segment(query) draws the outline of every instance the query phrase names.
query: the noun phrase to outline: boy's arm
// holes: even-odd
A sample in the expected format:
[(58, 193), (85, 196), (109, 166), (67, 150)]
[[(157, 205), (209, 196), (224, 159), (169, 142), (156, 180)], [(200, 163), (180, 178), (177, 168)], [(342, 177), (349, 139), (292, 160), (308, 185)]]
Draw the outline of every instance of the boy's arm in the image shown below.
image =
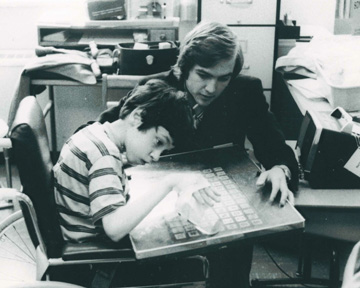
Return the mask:
[(149, 191), (147, 193), (143, 193), (138, 197), (135, 200), (131, 199), (126, 205), (122, 206), (110, 213), (106, 215), (102, 218), (102, 221), (105, 232), (110, 239), (115, 242), (119, 241), (138, 225), (151, 211), (169, 192), (173, 190), (174, 186), (171, 182), (171, 180), (166, 180), (160, 182)]
[(158, 182), (157, 185), (152, 186), (150, 191), (147, 191), (135, 199), (131, 198), (126, 205), (120, 207), (102, 218), (102, 221), (105, 232), (110, 239), (116, 242), (120, 240), (136, 227), (151, 211), (168, 193), (174, 190), (179, 194), (185, 193), (187, 191), (193, 193), (193, 197), (202, 204), (212, 206), (214, 202), (220, 202), (220, 196), (210, 189), (199, 189), (204, 187), (204, 178), (199, 174), (191, 172), (180, 172), (168, 175), (163, 180)]

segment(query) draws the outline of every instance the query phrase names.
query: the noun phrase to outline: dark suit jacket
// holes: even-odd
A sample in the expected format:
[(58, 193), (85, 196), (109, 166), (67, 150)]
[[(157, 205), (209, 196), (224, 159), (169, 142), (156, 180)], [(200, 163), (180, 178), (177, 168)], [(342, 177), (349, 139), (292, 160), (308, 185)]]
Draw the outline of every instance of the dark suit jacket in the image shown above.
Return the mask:
[[(269, 107), (263, 94), (262, 84), (260, 79), (248, 76), (239, 75), (231, 81), (226, 89), (221, 96), (208, 106), (205, 110), (203, 118), (199, 125), (191, 142), (186, 145), (176, 147), (174, 152), (186, 151), (194, 149), (208, 148), (227, 143), (233, 143), (243, 147), (246, 135), (253, 146), (255, 155), (257, 159), (266, 169), (270, 169), (275, 165), (283, 164), (289, 167), (292, 173), (292, 180), (289, 187), (297, 191), (298, 179), (298, 166), (293, 151), (285, 142), (284, 136), (274, 116), (268, 109)], [(143, 84), (148, 80), (154, 78), (163, 79), (171, 85), (180, 90), (184, 90), (184, 83), (181, 83), (170, 71), (144, 77), (139, 84)], [(107, 121), (111, 122), (117, 120), (120, 108), (123, 104), (125, 99), (122, 99), (117, 107), (108, 110), (101, 114), (97, 121), (103, 122)]]

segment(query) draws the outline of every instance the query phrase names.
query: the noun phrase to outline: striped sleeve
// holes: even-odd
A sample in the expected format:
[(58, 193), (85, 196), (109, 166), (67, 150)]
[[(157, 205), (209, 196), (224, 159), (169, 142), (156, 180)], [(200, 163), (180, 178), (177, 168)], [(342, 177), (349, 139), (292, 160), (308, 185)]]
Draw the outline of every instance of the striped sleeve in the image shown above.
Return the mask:
[(127, 179), (123, 169), (122, 161), (110, 155), (107, 155), (100, 158), (94, 163), (89, 171), (89, 189), (90, 207), (94, 226), (104, 216), (121, 206), (126, 204), (126, 192)]

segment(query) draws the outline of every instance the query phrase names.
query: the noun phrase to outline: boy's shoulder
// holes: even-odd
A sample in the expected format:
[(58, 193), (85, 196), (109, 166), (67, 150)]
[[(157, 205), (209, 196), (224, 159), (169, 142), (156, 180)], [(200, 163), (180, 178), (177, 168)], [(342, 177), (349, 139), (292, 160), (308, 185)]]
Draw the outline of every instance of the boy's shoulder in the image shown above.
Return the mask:
[(92, 158), (92, 162), (97, 160), (95, 159), (102, 156), (111, 155), (120, 158), (120, 152), (116, 145), (108, 136), (106, 126), (109, 123), (107, 122), (103, 124), (96, 122), (82, 129), (76, 133), (71, 137), (74, 144), (82, 150), (88, 157)]

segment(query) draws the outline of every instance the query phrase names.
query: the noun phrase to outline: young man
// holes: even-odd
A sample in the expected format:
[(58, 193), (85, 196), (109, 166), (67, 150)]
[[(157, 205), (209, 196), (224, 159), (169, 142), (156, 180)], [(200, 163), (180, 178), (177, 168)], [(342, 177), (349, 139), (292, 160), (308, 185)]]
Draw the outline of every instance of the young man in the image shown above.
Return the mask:
[(111, 240), (117, 242), (123, 238), (172, 190), (181, 190), (184, 185), (184, 179), (178, 175), (171, 175), (160, 181), (158, 187), (152, 187), (151, 193), (145, 193), (134, 201), (128, 201), (129, 197), (127, 178), (124, 172), (124, 164), (141, 165), (159, 160), (160, 156), (165, 150), (169, 150), (189, 137), (193, 128), (191, 110), (182, 92), (176, 90), (160, 80), (153, 79), (148, 81), (145, 85), (138, 86), (122, 107), (117, 120), (111, 123), (107, 122), (103, 124), (95, 123), (77, 132), (67, 141), (62, 149), (58, 162), (54, 167), (55, 187), (55, 197), (60, 219), (62, 233), (66, 241), (80, 242), (95, 238)]
[[(272, 203), (280, 192), (280, 206), (285, 205), (287, 199), (293, 203), (293, 195), (290, 189), (296, 190), (298, 183), (298, 165), (292, 149), (286, 145), (284, 137), (264, 97), (261, 81), (253, 77), (239, 75), (243, 64), (243, 56), (236, 36), (227, 26), (217, 23), (204, 23), (197, 25), (185, 38), (180, 47), (180, 53), (176, 64), (171, 71), (149, 76), (164, 80), (172, 86), (188, 93), (188, 100), (193, 108), (193, 113), (196, 129), (191, 143), (177, 146), (174, 152), (195, 149), (207, 148), (227, 143), (233, 143), (243, 147), (246, 137), (251, 141), (256, 158), (266, 169), (258, 178), (257, 184), (261, 186), (267, 183), (272, 184), (272, 191), (269, 199)], [(207, 255), (210, 261), (210, 275), (213, 287), (249, 287), (249, 276), (252, 258), (252, 245), (242, 245), (242, 246), (225, 249)], [(99, 118), (98, 122), (113, 121), (125, 101), (121, 100), (118, 106), (103, 113)]]

